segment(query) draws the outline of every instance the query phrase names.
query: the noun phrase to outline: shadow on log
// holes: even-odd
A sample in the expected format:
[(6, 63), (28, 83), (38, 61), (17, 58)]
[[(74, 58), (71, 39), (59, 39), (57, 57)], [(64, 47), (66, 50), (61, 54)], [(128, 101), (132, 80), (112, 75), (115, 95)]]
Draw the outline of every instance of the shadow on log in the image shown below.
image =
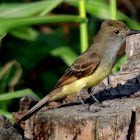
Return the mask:
[[(116, 74), (112, 74), (101, 83), (95, 87), (91, 89), (92, 94), (95, 94), (96, 98), (106, 107), (102, 108), (97, 105), (93, 103), (86, 90), (83, 91), (82, 94), (86, 102), (90, 103), (90, 112), (85, 111), (82, 105), (60, 106), (58, 106), (62, 104), (56, 102), (51, 104), (54, 109), (48, 110), (52, 107), (49, 106), (42, 109), (25, 122), (25, 124), (21, 125), (24, 129), (24, 137), (31, 139), (38, 140), (139, 140), (140, 138), (140, 96), (139, 98), (140, 90), (140, 46), (139, 42), (140, 34), (138, 34), (129, 37), (126, 42), (126, 51), (128, 60), (121, 68), (121, 70)], [(23, 108), (18, 112), (13, 114), (15, 122), (26, 112), (30, 105), (29, 104), (29, 99), (31, 104), (32, 102), (31, 97), (27, 96), (27, 98), (23, 98), (26, 100), (21, 100), (21, 104), (25, 104), (24, 108)], [(67, 103), (77, 100), (72, 96), (66, 98)], [(26, 101), (28, 103), (26, 106)]]

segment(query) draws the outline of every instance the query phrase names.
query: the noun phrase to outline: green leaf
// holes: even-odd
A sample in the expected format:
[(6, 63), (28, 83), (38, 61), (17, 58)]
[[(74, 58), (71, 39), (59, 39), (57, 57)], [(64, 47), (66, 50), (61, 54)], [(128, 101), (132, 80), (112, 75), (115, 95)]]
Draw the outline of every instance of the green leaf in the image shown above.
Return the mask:
[(39, 17), (35, 16), (30, 17), (16, 18), (0, 18), (0, 35), (1, 35), (9, 31), (14, 28), (21, 27), (19, 26), (31, 25), (45, 23), (53, 23), (68, 22), (81, 22), (85, 21), (85, 19), (78, 16), (70, 15), (71, 16), (67, 15), (59, 15), (55, 16), (43, 16)]
[[(111, 17), (110, 8), (108, 4), (106, 3), (101, 2), (99, 1), (95, 1), (89, 0), (85, 2), (86, 10), (87, 12), (99, 18), (106, 19), (112, 18)], [(68, 3), (74, 6), (78, 7), (78, 1), (69, 1), (67, 0)]]
[[(38, 12), (42, 12), (40, 14), (41, 16), (45, 15), (51, 11), (63, 2), (63, 0), (58, 0), (52, 1), (48, 0), (46, 1), (37, 2), (25, 3), (4, 3), (0, 5), (0, 17), (8, 18), (11, 17), (21, 17), (19, 18), (24, 17), (31, 16), (37, 14)], [(32, 29), (28, 27), (29, 28), (24, 27), (23, 28), (19, 28), (15, 30), (12, 30), (11, 33), (13, 35), (19, 38), (20, 38), (28, 40), (33, 40), (35, 39), (37, 34), (36, 35), (35, 30)], [(0, 41), (2, 38), (1, 36)]]
[[(27, 71), (31, 70), (37, 66), (42, 61), (48, 57), (49, 54), (50, 56), (50, 51), (54, 49), (62, 46), (66, 46), (66, 41), (63, 35), (63, 31), (60, 27), (56, 29), (55, 29), (53, 33), (51, 34), (40, 34), (38, 35), (36, 40), (35, 41), (17, 40), (12, 40), (9, 42), (7, 42), (7, 47), (11, 47), (12, 45), (12, 49), (8, 50), (7, 51), (6, 56), (12, 56), (13, 59), (18, 61), (22, 66), (23, 70), (23, 76)], [(20, 59), (23, 58), (25, 59)], [(16, 48), (16, 52), (15, 50)]]
[(33, 95), (37, 97), (37, 95), (30, 89), (23, 89), (25, 90), (21, 90), (7, 93), (0, 94), (0, 101), (9, 100), (11, 99), (20, 98), (26, 95)]
[[(98, 18), (105, 19), (105, 20), (110, 19), (111, 19), (110, 7), (108, 3), (106, 2), (89, 0), (85, 3), (86, 10), (88, 13)], [(126, 24), (130, 27), (136, 29), (140, 29), (140, 25), (134, 21), (132, 20), (121, 12), (119, 11), (117, 11), (117, 20), (120, 20), (125, 21)], [(66, 0), (67, 3), (74, 6), (78, 7), (78, 0), (72, 1)]]
[(10, 35), (11, 34), (16, 37), (21, 39), (33, 41), (36, 40), (36, 39), (39, 34), (39, 32), (33, 28), (32, 27), (28, 27), (24, 26), (21, 28), (19, 27), (18, 29), (17, 27), (15, 31), (14, 29), (10, 31)]
[(36, 2), (24, 3), (20, 2), (22, 3), (4, 3), (0, 5), (0, 17), (25, 17), (34, 15), (40, 12), (45, 9), (45, 10), (47, 9), (49, 10), (45, 12), (46, 14), (55, 8), (55, 6), (57, 6), (63, 1), (61, 0), (57, 0), (53, 1), (49, 0), (47, 1), (40, 1)]
[(38, 15), (43, 16), (50, 12), (64, 1), (65, 0), (55, 0), (50, 2), (53, 2), (51, 3), (50, 4), (49, 6), (47, 5), (45, 10), (40, 13), (40, 14)]
[(69, 66), (76, 60), (77, 56), (69, 47), (61, 47), (57, 48), (53, 50), (50, 52), (52, 55), (56, 57), (57, 56), (58, 56)]

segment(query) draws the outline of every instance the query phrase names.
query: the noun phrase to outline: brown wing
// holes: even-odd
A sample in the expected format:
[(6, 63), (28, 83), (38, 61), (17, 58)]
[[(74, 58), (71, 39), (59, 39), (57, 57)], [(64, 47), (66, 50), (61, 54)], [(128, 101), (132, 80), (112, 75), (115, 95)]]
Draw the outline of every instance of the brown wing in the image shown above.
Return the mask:
[(59, 80), (56, 86), (54, 87), (56, 88), (61, 87), (70, 83), (74, 82), (76, 80), (89, 75), (95, 71), (95, 70), (99, 64), (100, 63), (100, 59), (99, 55), (95, 54), (97, 53), (86, 52), (84, 53), (78, 57), (78, 58), (65, 73)]

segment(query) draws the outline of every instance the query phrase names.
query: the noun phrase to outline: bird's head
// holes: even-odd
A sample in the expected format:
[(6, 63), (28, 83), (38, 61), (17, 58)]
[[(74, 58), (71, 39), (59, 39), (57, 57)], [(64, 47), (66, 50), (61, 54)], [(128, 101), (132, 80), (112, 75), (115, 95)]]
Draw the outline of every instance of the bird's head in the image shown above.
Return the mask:
[(140, 31), (136, 30), (132, 30), (126, 26), (126, 24), (120, 21), (113, 20), (110, 20), (103, 22), (99, 31), (97, 35), (94, 40), (94, 44), (95, 44), (94, 46), (95, 50), (102, 50), (99, 52), (103, 52), (105, 54), (104, 52), (107, 52), (108, 54), (108, 51), (114, 53), (118, 52), (118, 51), (122, 45), (125, 40), (127, 36), (135, 34), (140, 33)]
[(101, 32), (107, 37), (111, 39), (118, 40), (116, 39), (120, 40), (126, 38), (127, 36), (135, 34), (140, 33), (140, 31), (136, 30), (129, 29), (126, 25), (127, 24), (125, 24), (121, 21), (112, 20), (108, 20), (108, 21), (103, 22), (101, 26)]

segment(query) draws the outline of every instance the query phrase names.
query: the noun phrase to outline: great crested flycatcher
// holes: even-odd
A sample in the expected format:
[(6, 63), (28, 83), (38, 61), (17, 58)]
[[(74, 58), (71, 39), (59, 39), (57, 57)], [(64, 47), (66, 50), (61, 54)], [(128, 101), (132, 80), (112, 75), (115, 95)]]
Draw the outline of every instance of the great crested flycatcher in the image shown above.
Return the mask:
[(57, 84), (54, 89), (26, 113), (18, 122), (27, 120), (27, 119), (48, 103), (54, 101), (67, 97), (68, 95), (75, 94), (79, 94), (81, 89), (90, 88), (96, 85), (102, 81), (102, 80), (108, 76), (115, 64), (117, 60), (118, 51), (119, 51), (127, 36), (134, 34), (140, 33), (140, 31), (134, 30), (129, 29), (123, 22), (119, 21), (111, 20), (109, 20), (102, 23), (101, 28), (95, 38), (94, 42), (85, 52), (80, 55), (77, 59), (59, 80)]

